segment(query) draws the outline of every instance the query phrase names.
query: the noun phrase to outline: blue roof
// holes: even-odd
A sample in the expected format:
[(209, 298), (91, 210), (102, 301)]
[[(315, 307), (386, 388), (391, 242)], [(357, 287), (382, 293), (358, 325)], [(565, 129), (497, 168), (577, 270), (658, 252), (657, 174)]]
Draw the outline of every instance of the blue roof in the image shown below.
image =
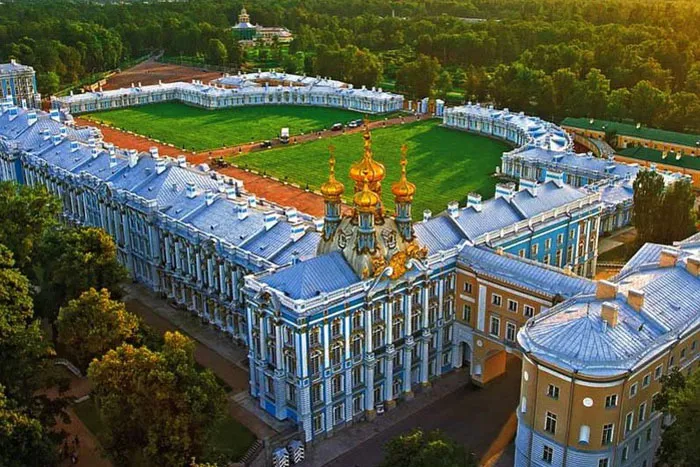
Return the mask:
[(569, 172), (573, 169), (583, 169), (598, 172), (607, 176), (613, 176), (617, 175), (623, 179), (627, 174), (630, 178), (634, 178), (639, 170), (638, 166), (615, 162), (607, 159), (595, 157), (591, 155), (568, 152), (553, 151), (541, 148), (537, 148), (531, 147), (514, 153), (515, 156), (538, 161), (547, 162), (559, 167), (563, 172)]
[(414, 224), (414, 233), (419, 243), (428, 248), (430, 253), (449, 249), (455, 246), (463, 240), (463, 235), (459, 230), (452, 220), (444, 216), (438, 216), (427, 221)]
[(339, 251), (317, 257), (303, 261), (268, 276), (262, 277), (260, 281), (281, 292), (293, 299), (309, 299), (324, 293), (329, 293), (349, 286), (361, 281)]
[(586, 196), (584, 192), (567, 184), (558, 186), (552, 181), (538, 185), (537, 196), (533, 196), (528, 190), (521, 190), (514, 195), (512, 202), (524, 216), (523, 219), (533, 217), (539, 214), (578, 200)]
[(517, 286), (550, 296), (561, 295), (565, 299), (581, 293), (586, 294), (595, 292), (595, 284), (588, 279), (574, 275), (567, 275), (563, 270), (532, 261), (524, 259), (505, 253), (499, 254), (487, 248), (465, 245), (460, 252), (459, 260), (463, 262), (476, 271), (504, 280)]
[[(522, 329), (518, 338), (524, 350), (569, 370), (578, 370), (590, 375), (612, 376), (647, 363), (665, 344), (673, 342), (690, 327), (700, 324), (700, 279), (685, 268), (689, 257), (697, 252), (662, 245), (648, 244), (643, 247), (613, 281), (619, 289), (614, 299), (598, 299), (593, 295), (574, 297), (538, 316)], [(618, 308), (618, 323), (614, 326), (606, 326), (601, 317), (601, 309), (606, 302)], [(660, 254), (662, 249), (670, 249), (679, 255), (675, 266), (660, 267)], [(643, 304), (639, 312), (628, 304), (628, 295), (632, 289), (643, 293)]]

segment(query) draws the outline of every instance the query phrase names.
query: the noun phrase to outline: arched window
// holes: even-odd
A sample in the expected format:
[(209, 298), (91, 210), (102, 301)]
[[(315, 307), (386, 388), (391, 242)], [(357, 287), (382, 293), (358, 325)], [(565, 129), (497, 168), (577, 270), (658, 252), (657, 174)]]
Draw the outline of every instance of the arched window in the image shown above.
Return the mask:
[(526, 413), (527, 409), (527, 401), (526, 397), (522, 397), (521, 403), (521, 407), (520, 408), (522, 413)]

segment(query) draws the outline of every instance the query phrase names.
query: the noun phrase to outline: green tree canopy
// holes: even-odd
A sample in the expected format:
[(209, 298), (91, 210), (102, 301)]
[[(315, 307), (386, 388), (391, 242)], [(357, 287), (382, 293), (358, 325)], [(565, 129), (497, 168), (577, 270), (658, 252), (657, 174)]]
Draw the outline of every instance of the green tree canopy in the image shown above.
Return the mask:
[(48, 193), (43, 186), (32, 187), (11, 182), (5, 181), (0, 183), (0, 237), (0, 243), (6, 246), (12, 253), (16, 266), (26, 275), (31, 276), (31, 268), (35, 261), (40, 240), (48, 230), (56, 225), (61, 209), (59, 201)]
[(441, 66), (437, 59), (420, 54), (415, 61), (406, 62), (398, 71), (396, 84), (398, 88), (406, 92), (414, 99), (420, 99), (432, 96), (435, 84), (441, 71)]
[(225, 65), (228, 61), (228, 52), (223, 42), (215, 38), (209, 40), (207, 51), (207, 59), (208, 63), (216, 65)]
[(474, 454), (467, 455), (463, 446), (459, 445), (439, 431), (434, 431), (426, 433), (418, 429), (407, 434), (401, 435), (391, 440), (384, 445), (385, 455), (380, 467), (476, 467), (477, 463)]
[(687, 467), (696, 466), (700, 455), (700, 407), (700, 372), (696, 371), (686, 378), (677, 370), (664, 378), (662, 392), (656, 400), (657, 406), (674, 419), (673, 423), (665, 429), (662, 435), (662, 442), (658, 451), (659, 465), (671, 465), (675, 467)]
[(145, 347), (136, 348), (128, 343), (106, 353), (101, 359), (93, 361), (89, 366), (88, 375), (94, 386), (94, 394), (107, 429), (102, 441), (107, 452), (118, 465), (132, 465), (136, 459), (145, 460), (147, 464), (164, 466), (181, 465), (194, 457), (199, 458), (204, 452), (213, 427), (223, 416), (226, 403), (225, 394), (209, 370), (200, 371), (196, 368), (193, 355), (194, 343), (179, 333), (165, 333), (162, 351), (155, 352)]
[(121, 293), (120, 284), (124, 282), (127, 276), (126, 269), (117, 261), (117, 248), (111, 236), (101, 229), (88, 227), (73, 228), (69, 227), (55, 227), (42, 239), (39, 259), (41, 266), (41, 273), (39, 278), (40, 290), (37, 299), (37, 307), (42, 317), (54, 323), (57, 317), (59, 309), (91, 288), (100, 289), (107, 288), (117, 299)]
[(58, 342), (62, 346), (63, 350), (81, 369), (85, 370), (93, 359), (101, 356), (107, 351), (116, 347), (124, 342), (128, 342), (137, 338), (139, 334), (139, 321), (138, 317), (127, 311), (123, 302), (110, 299), (110, 294), (107, 289), (97, 290), (91, 288), (60, 309), (57, 320)]
[(641, 244), (648, 242), (654, 242), (660, 237), (661, 225), (663, 221), (661, 214), (661, 210), (663, 203), (664, 183), (663, 176), (655, 171), (647, 170), (641, 170), (638, 174), (633, 184), (634, 191), (633, 200), (633, 223), (637, 230), (637, 241)]

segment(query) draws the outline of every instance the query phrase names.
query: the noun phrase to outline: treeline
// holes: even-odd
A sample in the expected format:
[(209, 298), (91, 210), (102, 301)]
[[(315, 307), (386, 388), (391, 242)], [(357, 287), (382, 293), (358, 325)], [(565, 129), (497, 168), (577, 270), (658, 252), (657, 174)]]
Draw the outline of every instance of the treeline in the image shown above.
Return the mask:
[[(700, 5), (691, 0), (658, 2), (651, 0), (447, 0), (387, 2), (383, 0), (261, 0), (247, 6), (253, 22), (268, 25), (284, 25), (295, 33), (290, 55), (281, 63), (289, 71), (330, 76), (357, 84), (394, 86), (412, 97), (425, 97), (425, 92), (454, 101), (477, 100), (538, 114), (550, 119), (574, 116), (620, 119), (682, 131), (700, 131)], [(221, 65), (237, 66), (246, 60), (228, 28), (236, 23), (242, 3), (205, 0), (196, 2), (118, 5), (45, 1), (5, 5), (0, 11), (0, 58), (12, 56), (37, 68), (43, 93), (49, 93), (58, 82), (69, 83), (86, 74), (114, 67), (120, 61), (162, 48), (169, 55), (202, 56)], [(429, 67), (421, 70), (416, 63)]]

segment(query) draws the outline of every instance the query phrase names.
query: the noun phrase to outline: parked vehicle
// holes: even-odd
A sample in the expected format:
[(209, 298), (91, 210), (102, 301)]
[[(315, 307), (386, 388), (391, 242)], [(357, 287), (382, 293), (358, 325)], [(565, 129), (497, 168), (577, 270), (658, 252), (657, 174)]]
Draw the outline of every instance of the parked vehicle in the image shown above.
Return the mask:
[(350, 128), (357, 128), (359, 125), (357, 120), (353, 120), (353, 121), (348, 122), (347, 127)]
[(286, 127), (281, 129), (279, 138), (281, 143), (284, 144), (288, 144), (289, 142), (289, 128), (286, 128)]
[(336, 123), (332, 125), (331, 128), (332, 131), (341, 131), (343, 128), (343, 124), (341, 123)]
[(264, 141), (259, 144), (260, 148), (270, 148), (272, 147), (272, 143), (270, 140), (266, 140)]

